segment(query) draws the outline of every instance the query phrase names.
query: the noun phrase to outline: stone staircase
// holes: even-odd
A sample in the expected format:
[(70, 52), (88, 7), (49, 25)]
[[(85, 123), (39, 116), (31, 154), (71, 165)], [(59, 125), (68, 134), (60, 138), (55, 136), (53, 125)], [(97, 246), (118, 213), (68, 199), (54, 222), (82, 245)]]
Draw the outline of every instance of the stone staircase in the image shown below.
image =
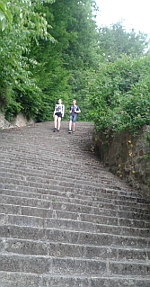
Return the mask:
[(46, 122), (23, 128), (0, 131), (0, 224), (0, 287), (114, 287), (150, 287), (150, 248), (149, 225), (149, 204), (142, 197), (141, 193), (136, 190), (131, 189), (128, 185), (106, 170), (96, 156), (90, 151), (92, 144), (92, 135), (93, 125), (89, 123), (77, 122), (77, 130), (73, 135), (67, 134), (67, 122), (63, 121), (61, 127), (61, 131), (53, 133), (53, 122)]

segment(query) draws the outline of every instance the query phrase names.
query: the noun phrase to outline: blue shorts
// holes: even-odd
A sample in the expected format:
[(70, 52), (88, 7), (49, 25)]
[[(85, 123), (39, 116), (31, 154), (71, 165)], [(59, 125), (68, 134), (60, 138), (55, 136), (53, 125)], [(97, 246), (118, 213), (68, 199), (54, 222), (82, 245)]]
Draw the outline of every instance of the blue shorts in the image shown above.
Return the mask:
[(76, 122), (77, 114), (71, 114), (69, 119), (71, 120), (69, 121)]

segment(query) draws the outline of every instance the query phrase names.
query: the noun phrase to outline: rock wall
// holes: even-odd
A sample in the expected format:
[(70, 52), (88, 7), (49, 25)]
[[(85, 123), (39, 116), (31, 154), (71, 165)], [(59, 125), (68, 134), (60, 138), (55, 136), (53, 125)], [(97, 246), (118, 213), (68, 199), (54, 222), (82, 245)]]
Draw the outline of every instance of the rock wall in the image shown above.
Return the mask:
[(99, 133), (95, 132), (94, 134), (95, 148), (104, 164), (109, 167), (109, 170), (116, 174), (121, 178), (126, 179), (128, 183), (132, 186), (145, 192), (149, 198), (150, 194), (150, 183), (148, 183), (147, 179), (150, 178), (150, 158), (145, 158), (144, 155), (150, 153), (150, 147), (148, 141), (144, 138), (150, 130), (150, 125), (145, 125), (141, 131), (137, 134), (135, 136), (128, 132), (118, 132), (113, 138), (110, 134), (106, 142), (106, 137)]
[(30, 119), (31, 120), (27, 120), (27, 118), (22, 114), (21, 113), (17, 115), (16, 119), (11, 122), (7, 121), (4, 116), (2, 112), (0, 110), (0, 129), (7, 129), (11, 128), (22, 127), (28, 125), (34, 124), (34, 120)]

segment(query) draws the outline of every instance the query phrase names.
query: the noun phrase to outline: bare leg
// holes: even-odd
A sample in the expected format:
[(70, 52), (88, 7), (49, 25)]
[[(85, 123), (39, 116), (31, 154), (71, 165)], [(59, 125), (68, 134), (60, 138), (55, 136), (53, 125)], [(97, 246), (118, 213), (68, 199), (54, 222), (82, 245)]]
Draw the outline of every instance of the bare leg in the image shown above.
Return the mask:
[(60, 127), (61, 117), (58, 117), (57, 122), (57, 130), (60, 130)]
[(72, 121), (69, 121), (69, 130), (72, 130)]
[(54, 128), (57, 129), (57, 120), (58, 116), (56, 114), (54, 117)]
[(75, 122), (73, 122), (72, 125), (72, 131), (75, 131)]

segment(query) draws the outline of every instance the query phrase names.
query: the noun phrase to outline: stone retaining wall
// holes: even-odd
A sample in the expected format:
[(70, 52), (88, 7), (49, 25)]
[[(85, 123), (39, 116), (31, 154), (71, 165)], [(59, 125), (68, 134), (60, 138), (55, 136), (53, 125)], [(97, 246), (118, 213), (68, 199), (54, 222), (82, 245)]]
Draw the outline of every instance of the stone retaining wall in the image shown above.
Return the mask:
[(16, 119), (11, 122), (7, 121), (4, 116), (2, 112), (0, 110), (0, 129), (7, 129), (11, 128), (22, 127), (28, 125), (34, 124), (34, 120), (30, 119), (31, 120), (27, 120), (27, 118), (22, 114), (21, 113), (17, 115)]
[(119, 132), (112, 138), (110, 134), (107, 143), (105, 136), (98, 132), (94, 132), (95, 149), (98, 153), (102, 161), (104, 162), (105, 166), (108, 166), (110, 171), (116, 174), (121, 178), (126, 179), (130, 185), (143, 191), (150, 197), (150, 183), (147, 182), (147, 179), (150, 178), (150, 158), (144, 158), (144, 154), (150, 153), (150, 147), (148, 141), (144, 138), (150, 130), (150, 125), (145, 125), (141, 131), (137, 134), (135, 136), (128, 132)]

